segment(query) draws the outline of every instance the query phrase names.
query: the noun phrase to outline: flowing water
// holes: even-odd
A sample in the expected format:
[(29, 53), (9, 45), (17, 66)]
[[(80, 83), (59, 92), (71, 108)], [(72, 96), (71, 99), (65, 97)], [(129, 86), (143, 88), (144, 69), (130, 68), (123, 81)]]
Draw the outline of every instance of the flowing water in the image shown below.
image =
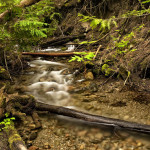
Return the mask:
[[(45, 115), (41, 117), (42, 123), (44, 125), (43, 129), (39, 134), (38, 138), (33, 142), (33, 145), (36, 145), (42, 149), (48, 149), (48, 148), (54, 150), (64, 149), (65, 150), (99, 150), (128, 150), (132, 149), (137, 150), (145, 150), (150, 148), (149, 140), (149, 136), (138, 134), (130, 133), (126, 131), (122, 133), (123, 137), (114, 133), (112, 129), (108, 128), (94, 126), (90, 124), (65, 117), (51, 116), (47, 116)], [(107, 100), (105, 103), (100, 103), (95, 102), (96, 100), (98, 101), (101, 96), (101, 100), (109, 98), (105, 96), (102, 96), (100, 92), (92, 94), (92, 93), (81, 93), (70, 94), (69, 89), (71, 85), (75, 84), (82, 84), (83, 78), (75, 82), (74, 76), (77, 72), (70, 74), (67, 64), (47, 60), (43, 60), (43, 58), (38, 58), (28, 63), (34, 71), (28, 72), (29, 78), (27, 88), (27, 94), (32, 94), (38, 102), (39, 101), (48, 104), (71, 107), (72, 106), (76, 109), (83, 110), (84, 103), (86, 106), (87, 104), (86, 111), (91, 110), (91, 105), (95, 107), (94, 111), (91, 113), (107, 116), (113, 116), (116, 112), (110, 107), (106, 107)], [(123, 115), (120, 114), (128, 112), (124, 112), (122, 108), (118, 108), (115, 118), (119, 118), (119, 114), (122, 118)], [(60, 51), (60, 48), (50, 48), (41, 51)], [(67, 51), (72, 51), (74, 48), (74, 46), (68, 46)], [(73, 104), (73, 96), (76, 100), (76, 104), (70, 106), (69, 104)], [(124, 96), (128, 98), (129, 93)], [(88, 99), (92, 99), (94, 98), (94, 102)], [(107, 92), (109, 96), (112, 93)], [(129, 111), (128, 115), (132, 115)], [(143, 109), (146, 106), (142, 106)], [(141, 116), (138, 113), (137, 116)], [(144, 110), (148, 109), (148, 107)]]
[[(36, 99), (36, 100), (47, 104), (64, 105), (68, 102), (70, 98), (70, 94), (68, 92), (68, 87), (72, 82), (73, 79), (72, 74), (66, 74), (66, 73), (68, 70), (66, 66), (66, 65), (60, 63), (43, 60), (41, 60), (40, 58), (36, 60), (30, 62), (30, 66), (33, 67), (35, 67), (37, 69), (37, 73), (30, 79), (32, 83), (32, 84), (28, 86), (28, 93), (33, 95)], [(55, 66), (56, 69), (56, 66), (60, 67), (61, 65), (62, 69), (60, 70), (48, 70), (52, 67), (50, 66)]]

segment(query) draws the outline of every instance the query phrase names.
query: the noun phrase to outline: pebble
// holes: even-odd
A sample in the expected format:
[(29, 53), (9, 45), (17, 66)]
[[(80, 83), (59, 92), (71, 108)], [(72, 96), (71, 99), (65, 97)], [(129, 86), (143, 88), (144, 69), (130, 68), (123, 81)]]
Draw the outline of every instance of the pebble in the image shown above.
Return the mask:
[(29, 129), (33, 130), (31, 129), (35, 129), (35, 124), (30, 124), (28, 125)]
[(44, 147), (45, 149), (49, 149), (50, 147), (50, 146), (48, 142), (46, 142), (45, 144), (44, 142)]
[(96, 139), (100, 139), (104, 136), (103, 135), (102, 133), (99, 133), (95, 134), (95, 136)]
[(86, 149), (85, 148), (85, 143), (84, 143), (80, 145), (80, 150)]
[(30, 135), (30, 140), (33, 140), (37, 138), (37, 132), (32, 132)]
[(127, 115), (125, 115), (123, 119), (125, 120), (129, 119), (129, 116)]
[(30, 146), (28, 150), (38, 150), (39, 148), (35, 146), (31, 146), (31, 148)]
[(77, 135), (82, 137), (85, 136), (86, 132), (87, 134), (87, 130), (85, 130), (78, 132), (78, 134)]

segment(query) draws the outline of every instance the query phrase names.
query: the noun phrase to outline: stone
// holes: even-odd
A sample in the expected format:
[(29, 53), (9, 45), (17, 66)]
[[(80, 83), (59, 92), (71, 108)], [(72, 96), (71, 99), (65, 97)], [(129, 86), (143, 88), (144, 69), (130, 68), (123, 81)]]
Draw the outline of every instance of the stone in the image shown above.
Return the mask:
[(30, 140), (33, 140), (37, 138), (37, 132), (32, 132), (30, 135)]
[(80, 150), (84, 150), (85, 148), (85, 144), (84, 143), (80, 145)]
[(96, 135), (95, 133), (95, 138), (100, 140), (103, 136), (103, 134), (101, 133), (97, 133)]
[(51, 148), (48, 142), (44, 143), (44, 148), (47, 149)]
[(86, 135), (87, 131), (85, 130), (81, 130), (83, 131), (78, 132), (78, 136), (82, 137)]
[(94, 77), (92, 72), (89, 72), (85, 74), (85, 79), (90, 80), (94, 80)]
[(38, 150), (39, 148), (35, 146), (31, 146), (31, 148), (30, 146), (28, 150)]

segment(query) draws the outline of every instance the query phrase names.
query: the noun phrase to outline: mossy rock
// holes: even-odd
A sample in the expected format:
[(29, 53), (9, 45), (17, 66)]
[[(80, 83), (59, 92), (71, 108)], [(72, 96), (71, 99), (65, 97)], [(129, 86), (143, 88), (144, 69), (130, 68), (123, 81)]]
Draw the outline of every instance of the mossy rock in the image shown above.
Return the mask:
[(62, 47), (61, 50), (64, 51), (68, 49), (67, 47)]

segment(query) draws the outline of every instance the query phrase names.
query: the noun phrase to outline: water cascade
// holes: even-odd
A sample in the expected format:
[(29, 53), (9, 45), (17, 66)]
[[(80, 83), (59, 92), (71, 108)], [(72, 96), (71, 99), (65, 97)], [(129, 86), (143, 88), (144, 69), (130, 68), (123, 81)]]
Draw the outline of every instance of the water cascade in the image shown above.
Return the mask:
[(72, 74), (67, 74), (68, 70), (66, 65), (61, 63), (54, 62), (45, 60), (43, 60), (40, 58), (37, 59), (29, 63), (30, 67), (36, 68), (36, 71), (33, 76), (30, 80), (30, 84), (31, 83), (27, 88), (28, 88), (28, 92), (26, 93), (33, 95), (37, 101), (39, 101), (48, 104), (61, 105), (65, 106), (70, 99), (70, 95), (68, 91), (68, 85), (70, 85), (72, 83), (73, 79)]

